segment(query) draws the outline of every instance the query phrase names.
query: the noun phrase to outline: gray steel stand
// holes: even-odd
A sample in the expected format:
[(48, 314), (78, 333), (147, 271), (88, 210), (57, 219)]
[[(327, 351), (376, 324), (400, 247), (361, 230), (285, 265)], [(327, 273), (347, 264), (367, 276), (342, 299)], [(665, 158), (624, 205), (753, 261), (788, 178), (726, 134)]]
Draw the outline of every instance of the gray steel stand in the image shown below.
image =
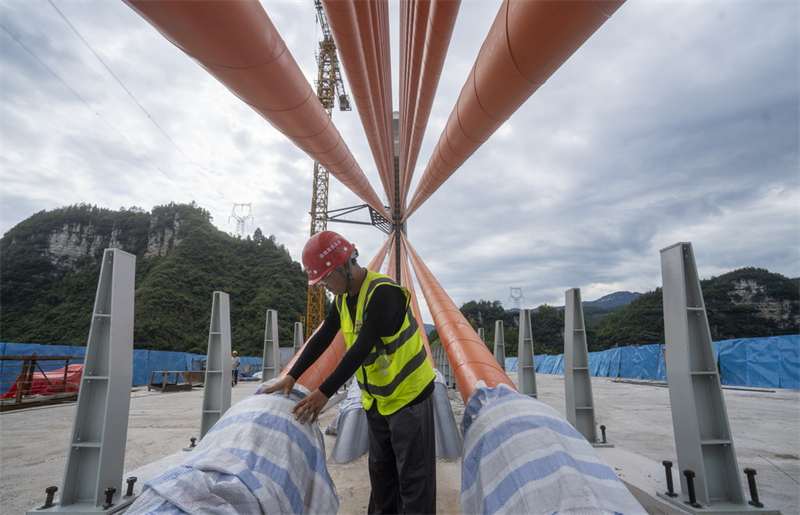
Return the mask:
[(497, 362), (503, 371), (505, 371), (505, 355), (504, 332), (503, 324), (502, 320), (498, 320), (495, 322), (494, 345), (494, 356)]
[(279, 372), (280, 357), (277, 315), (277, 311), (273, 310), (267, 310), (266, 314), (265, 335), (264, 340), (262, 368), (262, 381), (265, 382), (277, 377)]
[(436, 367), (442, 375), (446, 386), (450, 386), (452, 383), (451, 371), (450, 366), (444, 347), (440, 346), (432, 350)]
[(566, 407), (566, 416), (571, 425), (587, 439), (594, 447), (613, 447), (613, 444), (599, 441), (597, 433), (586, 335), (580, 289), (574, 288), (566, 291), (564, 342), (564, 364)]
[(436, 456), (445, 459), (450, 460), (457, 459), (461, 454), (461, 450), (463, 446), (462, 436), (457, 424), (455, 418), (447, 391), (447, 387), (443, 384), (436, 382), (433, 395)]
[(448, 380), (446, 368), (447, 364), (447, 360), (446, 356), (444, 352), (444, 348), (440, 346), (432, 349), (432, 352), (434, 360), (434, 366), (442, 374), (446, 387), (448, 384)]
[(135, 257), (118, 249), (105, 249), (103, 258), (90, 329), (64, 478), (59, 501), (52, 507), (29, 510), (27, 514), (40, 513), (113, 513), (126, 507), (135, 499), (135, 495), (125, 496), (122, 483), (132, 380)]
[[(713, 351), (710, 331), (691, 243), (678, 243), (661, 251), (666, 359), (666, 366), (681, 489), (682, 493), (674, 498), (659, 491), (659, 497), (691, 513), (760, 514), (776, 514), (781, 512), (764, 507), (759, 508), (749, 505), (743, 490), (719, 375)], [(682, 472), (688, 470), (694, 473), (693, 489), (688, 486), (686, 475)], [(692, 490), (696, 498), (694, 507), (689, 503)]]
[(331, 457), (335, 463), (348, 463), (363, 455), (369, 451), (369, 444), (368, 423), (366, 417), (366, 412), (363, 408), (359, 407), (345, 413), (340, 417), (337, 435)]
[[(296, 355), (304, 344), (305, 343), (304, 334), (304, 328), (302, 322), (295, 322), (294, 327), (293, 353), (293, 355)], [(263, 371), (262, 374), (263, 377)]]
[(232, 369), (229, 294), (222, 292), (214, 291), (208, 343), (206, 371), (201, 420), (200, 440), (217, 421), (218, 421), (231, 405), (231, 391)]
[(445, 383), (448, 387), (456, 387), (453, 371), (445, 350), (442, 346), (443, 358)]
[(538, 398), (534, 360), (534, 351), (531, 326), (530, 313), (530, 309), (522, 309), (520, 312), (519, 327), (518, 366), (518, 384), (520, 393), (528, 395), (534, 398)]
[(477, 333), (480, 340), (485, 344), (485, 339), (484, 330), (481, 326), (481, 328), (478, 328)]

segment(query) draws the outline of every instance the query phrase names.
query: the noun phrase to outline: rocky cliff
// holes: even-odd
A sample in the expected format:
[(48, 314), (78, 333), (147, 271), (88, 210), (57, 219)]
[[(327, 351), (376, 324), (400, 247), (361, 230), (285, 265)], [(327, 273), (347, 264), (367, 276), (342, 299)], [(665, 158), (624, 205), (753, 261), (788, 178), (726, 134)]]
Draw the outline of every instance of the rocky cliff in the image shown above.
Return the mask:
[(173, 216), (163, 215), (154, 215), (151, 221), (148, 237), (147, 247), (143, 257), (147, 258), (165, 255), (181, 242), (182, 238), (178, 236), (182, 221), (179, 213), (174, 213)]
[(54, 268), (54, 272), (74, 274), (87, 265), (99, 264), (104, 248), (118, 248), (142, 258), (165, 256), (182, 241), (180, 230), (184, 220), (180, 210), (171, 205), (154, 208), (152, 215), (139, 209), (125, 210), (118, 212), (109, 212), (88, 206), (75, 206), (64, 209), (61, 217), (52, 217), (52, 213), (40, 213), (25, 222), (20, 231), (11, 231), (6, 241), (9, 246), (33, 244)]
[(208, 320), (214, 290), (229, 293), (233, 337), (240, 352), (258, 352), (263, 345), (264, 311), (274, 309), (280, 312), (279, 330), (283, 341), (292, 341), (294, 322), (300, 319), (306, 306), (307, 283), (301, 267), (273, 237), (264, 238), (259, 229), (256, 238), (235, 238), (213, 226), (209, 213), (197, 205), (171, 205), (154, 207), (151, 213), (135, 208), (113, 211), (88, 205), (79, 205), (37, 213), (8, 231), (0, 240), (0, 307), (0, 341), (7, 342), (86, 345), (102, 256), (107, 247), (117, 248), (136, 256), (134, 319), (134, 341), (137, 348), (203, 353), (208, 340)]
[(75, 272), (88, 261), (93, 261), (98, 252), (106, 247), (123, 248), (124, 244), (119, 241), (119, 230), (113, 230), (110, 234), (100, 235), (93, 224), (83, 225), (79, 223), (75, 224), (66, 223), (60, 229), (50, 232), (45, 253), (49, 261), (60, 270)]
[(731, 282), (733, 288), (727, 292), (729, 298), (732, 303), (738, 305), (748, 305), (754, 308), (761, 317), (775, 321), (783, 327), (795, 326), (800, 328), (800, 316), (797, 312), (795, 303), (788, 299), (770, 296), (767, 285), (761, 284), (755, 279), (738, 279)]

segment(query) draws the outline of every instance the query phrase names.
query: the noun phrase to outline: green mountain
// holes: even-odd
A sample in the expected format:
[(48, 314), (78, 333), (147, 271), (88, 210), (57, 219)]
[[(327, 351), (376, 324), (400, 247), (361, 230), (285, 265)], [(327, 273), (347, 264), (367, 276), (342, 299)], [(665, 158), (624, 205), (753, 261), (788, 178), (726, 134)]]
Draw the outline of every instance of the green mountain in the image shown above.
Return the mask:
[[(761, 269), (748, 267), (700, 281), (713, 341), (741, 338), (751, 338), (795, 334), (800, 333), (800, 278), (793, 279)], [(661, 288), (646, 293), (618, 312), (605, 317), (593, 326), (587, 327), (587, 337), (592, 351), (619, 346), (664, 343), (663, 322), (663, 302)]]
[[(700, 281), (708, 316), (712, 339), (716, 341), (739, 338), (752, 338), (800, 333), (800, 278), (790, 279), (763, 269), (743, 268), (726, 274)], [(626, 306), (602, 307), (584, 306), (584, 318), (587, 329), (587, 339), (591, 352), (620, 346), (658, 344), (664, 344), (662, 292), (660, 288), (636, 298)], [(503, 321), (506, 356), (517, 356), (519, 311), (503, 311), (501, 301), (468, 301), (459, 308), (474, 328), (484, 328), (487, 347), (494, 349), (494, 327), (497, 320)], [(564, 308), (544, 305), (530, 312), (535, 354), (563, 354)], [(435, 342), (439, 336), (432, 332), (430, 341)]]
[[(8, 342), (77, 345), (86, 345), (103, 250), (111, 246), (137, 255), (134, 334), (134, 348), (205, 353), (213, 291), (222, 291), (230, 294), (233, 347), (245, 355), (261, 355), (266, 309), (278, 310), (280, 339), (286, 345), (293, 341), (293, 324), (305, 314), (307, 287), (301, 266), (293, 261), (284, 247), (257, 229), (252, 237), (238, 239), (214, 228), (208, 212), (194, 204), (157, 206), (149, 213), (139, 207), (114, 211), (81, 204), (35, 214), (6, 233), (0, 241), (0, 341)], [(800, 330), (800, 279), (792, 279), (760, 269), (746, 268), (701, 281), (713, 340), (795, 334)], [(663, 343), (663, 319), (661, 289), (641, 295), (627, 306), (583, 307), (590, 351), (618, 346)], [(483, 327), (488, 348), (493, 349), (495, 320), (503, 320), (506, 356), (516, 356), (518, 337), (518, 313), (504, 311), (501, 301), (467, 301), (460, 309), (475, 328)], [(563, 352), (564, 309), (544, 305), (531, 312), (535, 353), (557, 354)], [(439, 336), (431, 332), (434, 344)]]
[(0, 240), (0, 341), (9, 342), (73, 345), (86, 345), (103, 250), (109, 247), (119, 248), (137, 256), (135, 300), (134, 348), (202, 353), (206, 350), (213, 291), (223, 291), (230, 295), (232, 344), (242, 355), (262, 354), (266, 309), (276, 309), (279, 314), (279, 338), (284, 344), (293, 342), (293, 325), (305, 312), (307, 290), (305, 276), (299, 263), (293, 261), (285, 248), (259, 229), (245, 239), (235, 238), (215, 228), (208, 212), (194, 204), (190, 205), (170, 204), (153, 208), (152, 213), (136, 208), (113, 211), (83, 204), (38, 213), (9, 230)]

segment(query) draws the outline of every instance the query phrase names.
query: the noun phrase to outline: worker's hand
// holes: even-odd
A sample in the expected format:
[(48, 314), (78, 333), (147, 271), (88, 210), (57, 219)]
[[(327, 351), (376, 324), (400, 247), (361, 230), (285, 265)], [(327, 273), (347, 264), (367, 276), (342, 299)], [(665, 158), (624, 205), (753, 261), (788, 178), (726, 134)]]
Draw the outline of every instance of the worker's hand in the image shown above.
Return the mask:
[(321, 411), (327, 403), (330, 398), (317, 389), (299, 402), (292, 408), (292, 413), (295, 413), (295, 419), (300, 421), (301, 424), (305, 423), (308, 419), (310, 424), (315, 422), (318, 418)]
[(261, 391), (260, 394), (267, 394), (282, 390), (285, 397), (290, 397), (291, 391), (295, 383), (295, 379), (291, 376), (287, 374), (277, 382)]

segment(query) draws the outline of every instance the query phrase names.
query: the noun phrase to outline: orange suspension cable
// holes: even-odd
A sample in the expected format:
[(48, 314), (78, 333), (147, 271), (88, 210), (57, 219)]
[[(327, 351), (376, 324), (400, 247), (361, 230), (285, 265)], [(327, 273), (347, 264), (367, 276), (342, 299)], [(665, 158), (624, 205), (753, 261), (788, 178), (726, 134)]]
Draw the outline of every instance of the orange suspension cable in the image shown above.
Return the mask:
[(345, 143), (262, 6), (257, 0), (240, 0), (233, 2), (214, 2), (198, 0), (172, 1), (126, 0), (127, 4), (160, 32), (210, 73), (358, 196), (381, 214), (385, 212), (382, 203)]
[(624, 0), (570, 1), (524, 0), (504, 0), (427, 166), (405, 213), (405, 219), (425, 202), (539, 87), (623, 4)]
[(460, 392), (465, 403), (469, 398), (477, 382), (482, 379), (489, 387), (504, 384), (516, 389), (514, 384), (501, 368), (492, 354), (480, 339), (475, 331), (416, 253), (406, 238), (402, 236), (405, 247), (408, 253), (418, 281), (433, 319), (455, 377)]

